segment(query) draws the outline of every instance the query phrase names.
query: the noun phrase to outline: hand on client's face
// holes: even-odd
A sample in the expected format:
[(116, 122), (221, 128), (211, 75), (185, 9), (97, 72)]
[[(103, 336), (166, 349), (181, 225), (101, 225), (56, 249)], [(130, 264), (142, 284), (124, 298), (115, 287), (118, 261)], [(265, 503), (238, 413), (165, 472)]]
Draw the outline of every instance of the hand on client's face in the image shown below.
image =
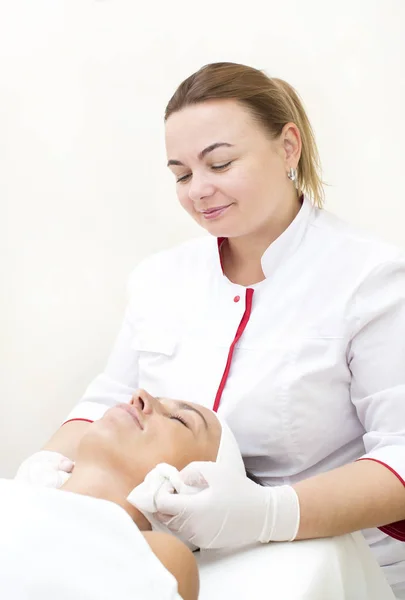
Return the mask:
[[(136, 486), (143, 481), (147, 474), (158, 464), (163, 462), (172, 465), (180, 470), (193, 461), (214, 461), (217, 455), (221, 434), (221, 427), (214, 413), (203, 407), (175, 400), (155, 398), (143, 390), (137, 390), (129, 404), (121, 404), (107, 410), (102, 419), (93, 423), (84, 436), (79, 446), (74, 475), (86, 472), (86, 479), (91, 481), (95, 477), (99, 482), (103, 477), (112, 486), (119, 488), (124, 497)], [(104, 492), (90, 490), (82, 492), (101, 497)]]

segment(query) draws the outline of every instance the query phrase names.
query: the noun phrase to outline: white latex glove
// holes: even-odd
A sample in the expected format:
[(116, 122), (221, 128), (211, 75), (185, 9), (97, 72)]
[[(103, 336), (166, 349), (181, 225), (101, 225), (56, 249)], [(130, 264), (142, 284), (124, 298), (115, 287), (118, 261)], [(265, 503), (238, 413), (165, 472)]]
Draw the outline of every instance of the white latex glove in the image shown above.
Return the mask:
[(200, 492), (193, 494), (171, 493), (167, 486), (163, 486), (155, 496), (155, 502), (157, 510), (156, 517), (170, 529), (176, 536), (201, 548), (231, 548), (258, 542), (266, 543), (270, 541), (293, 541), (298, 531), (300, 516), (298, 496), (292, 486), (262, 487), (241, 474), (228, 469), (223, 465), (211, 462), (194, 462), (181, 471), (180, 475), (186, 485), (197, 486), (201, 488)]
[(59, 453), (51, 451), (40, 451), (32, 455), (21, 464), (16, 474), (15, 479), (29, 484), (52, 488), (60, 488), (69, 478), (74, 466), (72, 461)]
[[(169, 534), (172, 532), (156, 517), (157, 511), (155, 502), (155, 498), (164, 487), (170, 493), (181, 493), (188, 494), (197, 493), (201, 489), (188, 486), (183, 482), (177, 469), (169, 464), (161, 463), (146, 475), (144, 482), (135, 487), (127, 497), (127, 501), (138, 509), (150, 523), (153, 531), (159, 531)], [(186, 540), (183, 540), (190, 550), (194, 551), (198, 548)]]
[(153, 519), (157, 511), (155, 499), (164, 486), (169, 494), (178, 493), (190, 494), (199, 492), (200, 488), (186, 485), (180, 475), (179, 471), (173, 466), (166, 463), (160, 463), (146, 475), (145, 479), (142, 483), (135, 487), (127, 497), (127, 501), (141, 511), (148, 520)]

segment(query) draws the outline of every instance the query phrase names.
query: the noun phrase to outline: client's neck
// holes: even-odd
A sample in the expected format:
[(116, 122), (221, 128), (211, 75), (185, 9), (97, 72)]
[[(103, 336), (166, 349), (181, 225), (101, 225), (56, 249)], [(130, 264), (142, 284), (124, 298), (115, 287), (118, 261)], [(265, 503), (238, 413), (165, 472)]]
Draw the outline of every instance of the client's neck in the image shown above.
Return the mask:
[(111, 501), (121, 506), (129, 514), (141, 531), (151, 530), (150, 524), (140, 511), (125, 500), (134, 487), (133, 481), (129, 482), (123, 477), (112, 470), (98, 465), (90, 464), (76, 464), (69, 480), (59, 489)]

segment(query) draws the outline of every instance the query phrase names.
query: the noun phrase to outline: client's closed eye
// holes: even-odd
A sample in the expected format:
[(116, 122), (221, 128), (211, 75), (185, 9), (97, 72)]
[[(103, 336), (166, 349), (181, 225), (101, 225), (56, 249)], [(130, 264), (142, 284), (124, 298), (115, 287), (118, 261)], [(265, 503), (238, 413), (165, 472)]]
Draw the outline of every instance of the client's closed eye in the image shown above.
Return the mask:
[(183, 417), (177, 414), (171, 414), (173, 415), (168, 415), (170, 419), (180, 421), (184, 426), (189, 427), (189, 426)]

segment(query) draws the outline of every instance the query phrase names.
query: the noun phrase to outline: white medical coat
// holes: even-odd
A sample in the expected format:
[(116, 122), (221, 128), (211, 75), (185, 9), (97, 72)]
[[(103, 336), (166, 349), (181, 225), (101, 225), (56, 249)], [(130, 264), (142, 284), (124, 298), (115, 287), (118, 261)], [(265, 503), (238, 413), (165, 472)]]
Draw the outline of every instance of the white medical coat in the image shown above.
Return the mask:
[[(218, 251), (218, 241), (210, 236), (193, 240), (147, 258), (134, 270), (129, 283), (130, 299), (122, 327), (104, 372), (95, 378), (67, 420), (79, 418), (92, 420), (102, 415), (106, 407), (130, 399), (136, 387), (144, 388), (153, 395), (195, 402), (212, 408), (216, 397), (221, 396), (218, 413), (228, 421), (239, 443), (247, 468), (271, 485), (294, 482), (364, 457), (380, 461), (394, 472), (404, 484), (405, 477), (405, 256), (402, 251), (356, 230), (326, 211), (314, 208), (308, 199), (304, 199), (300, 212), (284, 233), (270, 245), (261, 259), (266, 280), (247, 288), (230, 282), (223, 274)], [(405, 549), (403, 544), (377, 530), (365, 532), (392, 584), (405, 581)], [(401, 527), (390, 530), (400, 538)]]

